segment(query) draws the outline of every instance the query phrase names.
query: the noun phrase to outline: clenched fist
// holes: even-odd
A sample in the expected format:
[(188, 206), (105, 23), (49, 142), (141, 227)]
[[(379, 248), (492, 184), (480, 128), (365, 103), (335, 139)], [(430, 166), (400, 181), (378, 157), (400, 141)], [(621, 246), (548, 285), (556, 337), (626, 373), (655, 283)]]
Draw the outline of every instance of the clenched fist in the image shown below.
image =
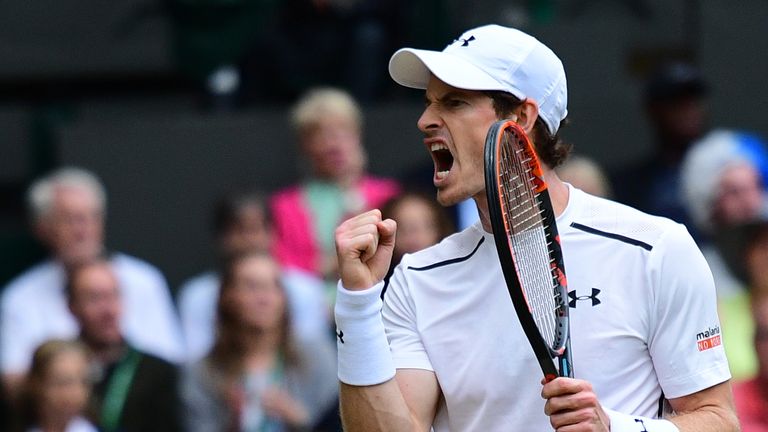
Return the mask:
[(340, 277), (345, 288), (351, 290), (361, 290), (369, 288), (383, 279), (388, 271), (392, 257), (396, 232), (396, 223), (393, 219), (382, 220), (382, 216), (378, 208), (345, 220), (335, 231), (335, 240), (338, 259)]

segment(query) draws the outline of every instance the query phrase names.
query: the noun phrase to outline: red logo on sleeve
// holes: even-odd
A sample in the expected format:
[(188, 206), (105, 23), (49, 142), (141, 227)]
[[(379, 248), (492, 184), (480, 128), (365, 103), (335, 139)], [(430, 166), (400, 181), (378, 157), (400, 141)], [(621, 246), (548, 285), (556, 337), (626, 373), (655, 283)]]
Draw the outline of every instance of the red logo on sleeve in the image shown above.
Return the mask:
[(709, 328), (703, 332), (697, 333), (696, 337), (697, 341), (697, 346), (699, 351), (704, 351), (721, 345), (721, 334), (719, 325), (712, 328)]

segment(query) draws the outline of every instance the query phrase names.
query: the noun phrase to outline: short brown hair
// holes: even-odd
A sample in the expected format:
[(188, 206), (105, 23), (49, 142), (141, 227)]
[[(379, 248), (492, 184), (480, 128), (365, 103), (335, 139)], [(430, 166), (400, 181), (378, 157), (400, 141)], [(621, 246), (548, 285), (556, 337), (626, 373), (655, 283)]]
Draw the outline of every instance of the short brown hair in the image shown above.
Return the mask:
[[(559, 133), (569, 122), (567, 118), (562, 120), (555, 134), (550, 133), (548, 127), (540, 116), (535, 123), (533, 131), (533, 143), (537, 154), (542, 162), (553, 169), (563, 164), (568, 157), (572, 149), (572, 144), (564, 142)], [(501, 91), (484, 91), (485, 94), (492, 99), (495, 112), (500, 119), (506, 118), (516, 108), (522, 104), (521, 100), (515, 96), (507, 92)]]

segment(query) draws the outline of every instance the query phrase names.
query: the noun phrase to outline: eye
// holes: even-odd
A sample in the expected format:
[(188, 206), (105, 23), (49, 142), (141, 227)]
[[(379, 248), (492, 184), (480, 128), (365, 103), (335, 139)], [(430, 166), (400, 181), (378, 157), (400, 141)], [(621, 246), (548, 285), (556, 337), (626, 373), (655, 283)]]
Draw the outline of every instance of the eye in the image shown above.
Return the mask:
[(456, 98), (450, 98), (445, 101), (445, 106), (449, 108), (457, 108), (467, 104), (464, 100)]

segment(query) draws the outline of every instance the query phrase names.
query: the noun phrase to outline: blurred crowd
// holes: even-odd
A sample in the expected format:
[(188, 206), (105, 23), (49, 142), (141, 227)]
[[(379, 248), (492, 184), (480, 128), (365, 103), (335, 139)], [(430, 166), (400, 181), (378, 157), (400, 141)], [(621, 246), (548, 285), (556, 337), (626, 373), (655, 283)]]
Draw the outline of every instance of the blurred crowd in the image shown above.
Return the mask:
[(216, 261), (172, 290), (160, 270), (144, 260), (109, 248), (105, 235), (108, 195), (97, 174), (77, 167), (60, 167), (31, 183), (26, 194), (33, 232), (49, 252), (49, 257), (15, 277), (3, 289), (0, 304), (0, 364), (4, 410), (3, 431), (339, 431), (335, 343), (332, 310), (337, 277), (333, 232), (344, 217), (374, 207), (400, 222), (400, 239), (396, 246), (396, 258), (434, 244), (454, 231), (452, 216), (429, 196), (412, 190), (404, 182), (367, 173), (365, 148), (362, 141), (363, 113), (357, 101), (346, 91), (329, 87), (312, 88), (296, 101), (290, 115), (302, 155), (309, 167), (307, 175), (286, 189), (267, 192), (254, 187), (232, 190), (210, 206)]
[[(232, 191), (210, 205), (216, 262), (171, 290), (161, 270), (141, 259), (109, 248), (105, 235), (108, 195), (96, 174), (76, 167), (60, 167), (34, 181), (26, 191), (30, 225), (50, 257), (19, 274), (3, 288), (0, 303), (0, 366), (4, 411), (2, 431), (339, 431), (335, 343), (332, 311), (337, 280), (334, 229), (347, 216), (375, 207), (399, 223), (393, 267), (403, 255), (428, 247), (478, 220), (471, 202), (452, 209), (441, 208), (415, 177), (383, 178), (369, 171), (363, 138), (364, 118), (359, 104), (378, 90), (376, 76), (350, 76), (341, 88), (309, 86), (309, 91), (282, 94), (295, 100), (289, 116), (309, 172), (291, 186), (274, 192), (257, 186)], [(662, 65), (648, 80), (642, 101), (656, 142), (649, 158), (629, 167), (609, 171), (585, 155), (576, 155), (557, 171), (564, 180), (589, 193), (614, 199), (685, 224), (703, 251), (715, 278), (722, 322), (721, 341), (727, 351), (733, 375), (735, 399), (745, 432), (768, 431), (768, 232), (768, 146), (759, 136), (710, 124), (707, 101), (711, 85), (692, 64), (677, 62)], [(179, 36), (180, 53), (207, 63), (188, 66), (213, 106), (229, 108), (279, 86), (254, 86), (279, 76), (287, 89), (306, 88), (308, 83), (290, 84), (296, 78), (330, 82), (316, 57), (339, 64), (372, 62), (371, 70), (387, 70), (383, 64), (398, 22), (383, 1), (281, 1), (281, 9), (269, 2), (176, 0), (169, 7), (182, 34), (186, 24), (210, 34)], [(245, 36), (236, 34), (234, 22), (246, 22), (249, 12), (263, 17), (267, 8), (296, 39), (278, 31)], [(233, 51), (201, 54), (211, 37), (260, 39), (263, 44), (229, 45)], [(291, 47), (297, 43), (339, 46), (351, 43), (331, 56), (310, 46)], [(267, 50), (290, 53), (297, 49), (313, 55), (276, 57)], [(316, 37), (299, 37), (303, 31)], [(295, 77), (285, 71), (303, 72)]]

